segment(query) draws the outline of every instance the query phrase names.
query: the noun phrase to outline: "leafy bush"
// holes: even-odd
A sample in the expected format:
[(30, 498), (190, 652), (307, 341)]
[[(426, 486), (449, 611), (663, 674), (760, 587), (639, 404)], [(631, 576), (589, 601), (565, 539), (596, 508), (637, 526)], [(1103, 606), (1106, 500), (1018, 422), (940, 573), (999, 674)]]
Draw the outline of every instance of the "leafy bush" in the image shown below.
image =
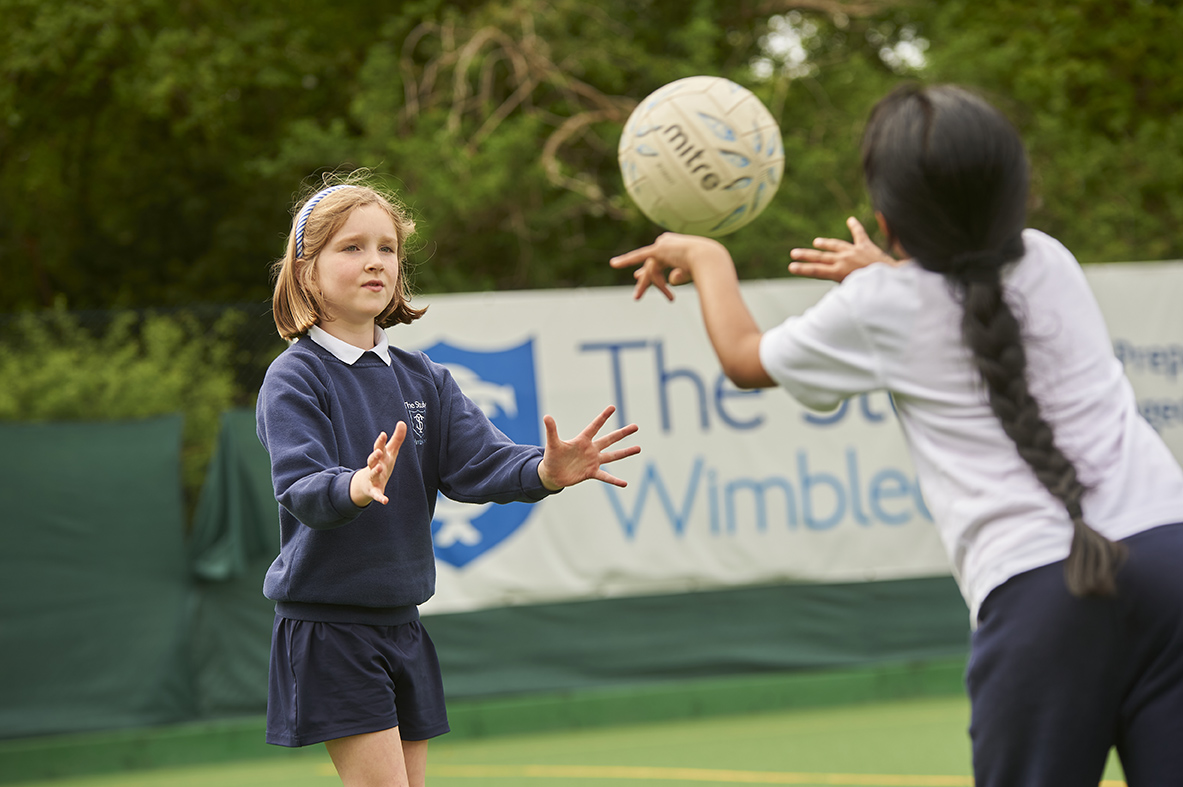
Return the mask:
[(235, 382), (234, 362), (235, 344), (228, 339), (242, 316), (228, 311), (211, 326), (203, 324), (190, 314), (159, 314), (117, 313), (104, 330), (89, 331), (82, 328), (78, 317), (59, 309), (44, 313), (25, 313), (14, 319), (0, 339), (0, 420), (36, 421), (106, 421), (144, 418), (180, 412), (185, 416), (182, 449), (182, 482), (190, 512), (195, 502), (216, 442), (220, 414), (243, 401)]

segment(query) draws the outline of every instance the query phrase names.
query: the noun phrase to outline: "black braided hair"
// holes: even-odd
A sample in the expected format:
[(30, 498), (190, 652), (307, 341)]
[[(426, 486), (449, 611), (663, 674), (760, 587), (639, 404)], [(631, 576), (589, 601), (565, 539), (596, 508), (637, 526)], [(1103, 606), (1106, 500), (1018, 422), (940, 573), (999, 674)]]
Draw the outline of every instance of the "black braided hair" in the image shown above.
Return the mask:
[(1057, 446), (1053, 432), (1029, 389), (1021, 325), (1005, 297), (1001, 278), (1004, 267), (1022, 256), (1029, 169), (1019, 133), (997, 109), (965, 89), (949, 85), (923, 88), (909, 84), (887, 95), (874, 108), (863, 141), (863, 168), (873, 205), (883, 215), (891, 237), (922, 267), (945, 275), (957, 291), (964, 308), (961, 331), (986, 389), (993, 414), (1041, 483), (1066, 507), (1075, 531), (1065, 569), (1066, 586), (1077, 596), (1114, 594), (1117, 571), (1125, 555), (1124, 546), (1108, 540), (1084, 522), (1081, 503), (1085, 489), (1071, 460)]

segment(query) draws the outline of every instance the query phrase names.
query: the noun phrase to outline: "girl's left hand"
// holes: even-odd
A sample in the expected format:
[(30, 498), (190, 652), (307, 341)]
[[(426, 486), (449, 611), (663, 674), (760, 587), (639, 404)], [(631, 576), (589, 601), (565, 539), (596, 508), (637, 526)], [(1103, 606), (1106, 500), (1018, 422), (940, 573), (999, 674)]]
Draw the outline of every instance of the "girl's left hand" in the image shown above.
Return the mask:
[(853, 271), (876, 262), (884, 262), (896, 266), (900, 262), (889, 255), (872, 242), (862, 224), (855, 217), (849, 217), (846, 222), (852, 237), (852, 242), (834, 238), (815, 238), (814, 243), (816, 249), (794, 248), (789, 253), (793, 260), (788, 267), (789, 272), (799, 276), (841, 282)]
[(640, 446), (634, 446), (610, 451), (604, 450), (637, 431), (639, 426), (631, 424), (601, 437), (596, 435), (616, 409), (610, 405), (571, 441), (564, 441), (559, 438), (555, 420), (549, 415), (545, 416), (546, 440), (543, 457), (538, 469), (539, 476), (544, 486), (551, 491), (556, 491), (592, 478), (620, 487), (627, 486), (626, 482), (603, 470), (601, 466), (640, 453)]

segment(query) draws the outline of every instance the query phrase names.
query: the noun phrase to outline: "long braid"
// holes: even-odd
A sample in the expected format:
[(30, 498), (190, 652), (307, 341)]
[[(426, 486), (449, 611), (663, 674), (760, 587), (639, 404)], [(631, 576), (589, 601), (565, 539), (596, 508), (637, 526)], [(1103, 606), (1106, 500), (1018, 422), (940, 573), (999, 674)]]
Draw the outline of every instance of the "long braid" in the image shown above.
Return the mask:
[(1027, 362), (1019, 323), (1004, 297), (998, 269), (994, 267), (992, 276), (979, 276), (960, 281), (964, 294), (963, 338), (972, 351), (975, 364), (987, 389), (990, 406), (1005, 432), (1015, 444), (1019, 453), (1049, 492), (1062, 502), (1072, 521), (1074, 530), (1071, 550), (1065, 566), (1065, 579), (1070, 592), (1077, 596), (1112, 595), (1116, 589), (1116, 572), (1125, 556), (1125, 545), (1109, 541), (1085, 523), (1081, 503), (1085, 488), (1078, 478), (1075, 466), (1056, 445), (1051, 426), (1044, 420), (1038, 402), (1030, 393), (1026, 374)]
[(1073, 524), (1073, 539), (1065, 570), (1066, 585), (1077, 596), (1113, 594), (1125, 549), (1089, 527), (1083, 518), (1082, 501), (1085, 490), (1070, 459), (1062, 453), (1028, 386), (1027, 363), (1020, 324), (1003, 296), (1002, 273), (1007, 264), (1021, 258), (1029, 177), (1025, 151), (1017, 131), (1003, 115), (984, 100), (957, 86), (903, 85), (876, 105), (863, 140), (863, 167), (872, 201), (888, 227), (889, 242), (897, 243), (923, 267), (947, 277), (963, 299), (962, 334), (988, 392), (990, 408), (1042, 485), (1063, 504)]

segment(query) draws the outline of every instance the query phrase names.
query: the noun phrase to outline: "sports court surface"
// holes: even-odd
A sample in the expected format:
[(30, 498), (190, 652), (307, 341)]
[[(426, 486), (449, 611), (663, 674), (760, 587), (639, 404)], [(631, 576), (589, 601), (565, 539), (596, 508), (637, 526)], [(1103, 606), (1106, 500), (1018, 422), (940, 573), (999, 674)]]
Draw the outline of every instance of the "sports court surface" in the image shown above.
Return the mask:
[[(431, 744), (427, 783), (432, 787), (523, 786), (528, 787), (662, 787), (722, 785), (849, 785), (857, 787), (972, 787), (967, 728), (969, 709), (965, 698), (953, 695), (891, 701), (514, 735), (448, 740), (448, 735)], [(262, 787), (328, 787), (339, 782), (322, 746), (292, 753), (278, 749), (264, 757), (227, 762), (41, 781), (7, 782), (25, 787)], [(1103, 786), (1124, 785), (1117, 764), (1111, 760)]]

